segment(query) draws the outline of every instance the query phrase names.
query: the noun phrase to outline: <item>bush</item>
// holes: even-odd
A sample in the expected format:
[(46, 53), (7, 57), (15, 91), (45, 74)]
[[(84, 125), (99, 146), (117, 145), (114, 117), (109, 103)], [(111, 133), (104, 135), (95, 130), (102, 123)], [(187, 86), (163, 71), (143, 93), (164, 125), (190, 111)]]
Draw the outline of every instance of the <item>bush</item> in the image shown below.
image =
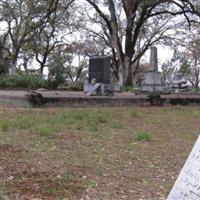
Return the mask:
[(48, 84), (47, 81), (43, 79), (36, 75), (23, 75), (15, 74), (13, 75), (1, 75), (0, 78), (0, 88), (25, 88), (32, 89), (43, 88), (47, 88)]
[(55, 88), (59, 85), (64, 83), (65, 81), (65, 74), (66, 70), (64, 66), (64, 62), (63, 58), (59, 55), (56, 55), (52, 57), (51, 62), (48, 63), (49, 75), (49, 87), (54, 88)]

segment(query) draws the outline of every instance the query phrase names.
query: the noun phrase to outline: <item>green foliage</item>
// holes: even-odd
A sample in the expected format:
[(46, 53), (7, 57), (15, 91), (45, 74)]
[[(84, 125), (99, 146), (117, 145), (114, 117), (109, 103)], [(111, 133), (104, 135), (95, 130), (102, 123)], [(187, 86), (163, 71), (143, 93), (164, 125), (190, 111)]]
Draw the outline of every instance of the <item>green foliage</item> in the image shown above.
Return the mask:
[(123, 86), (122, 89), (122, 91), (127, 92), (132, 91), (133, 87), (132, 89), (132, 86), (128, 85), (127, 86)]
[(139, 116), (139, 113), (137, 111), (131, 110), (132, 111), (128, 112), (128, 116), (132, 118), (135, 118)]
[(2, 120), (1, 127), (2, 131), (6, 132), (10, 130), (11, 126), (11, 125), (10, 121), (6, 120), (4, 120), (3, 122)]
[(145, 132), (141, 132), (137, 133), (136, 140), (137, 141), (151, 141), (152, 139), (152, 135), (151, 137), (150, 133), (143, 131)]
[(50, 87), (56, 87), (60, 84), (64, 83), (65, 79), (65, 72), (64, 61), (62, 57), (58, 55), (54, 55), (51, 60), (48, 64), (49, 70), (49, 83), (51, 84)]
[(117, 129), (123, 129), (124, 127), (124, 125), (118, 122), (114, 122), (116, 123), (113, 123), (112, 128)]
[(99, 125), (97, 121), (92, 121), (94, 122), (90, 123), (89, 130), (93, 132), (99, 131), (98, 130)]
[(30, 89), (45, 88), (47, 87), (47, 81), (43, 79), (36, 75), (22, 75), (17, 74), (13, 75), (1, 75), (0, 78), (0, 88), (26, 88)]
[(63, 87), (67, 90), (70, 91), (83, 91), (84, 83), (80, 81), (78, 81), (74, 82), (68, 83), (67, 87)]
[(47, 136), (51, 133), (52, 129), (51, 131), (50, 127), (46, 126), (48, 125), (42, 124), (41, 125), (37, 125), (39, 126), (34, 127), (34, 131), (37, 132), (35, 133), (41, 136)]
[(17, 121), (16, 126), (17, 127), (21, 129), (26, 129), (31, 128), (34, 124), (33, 120), (31, 118), (27, 117), (23, 118), (25, 117), (22, 117), (21, 120)]
[(191, 64), (186, 55), (184, 52), (174, 51), (173, 57), (162, 65), (161, 67), (162, 69), (162, 75), (163, 81), (167, 82), (168, 77), (174, 73), (179, 72), (185, 75), (187, 75), (191, 73)]
[(183, 53), (182, 56), (180, 58), (180, 67), (179, 72), (186, 75), (190, 74), (191, 70), (191, 65), (188, 60)]

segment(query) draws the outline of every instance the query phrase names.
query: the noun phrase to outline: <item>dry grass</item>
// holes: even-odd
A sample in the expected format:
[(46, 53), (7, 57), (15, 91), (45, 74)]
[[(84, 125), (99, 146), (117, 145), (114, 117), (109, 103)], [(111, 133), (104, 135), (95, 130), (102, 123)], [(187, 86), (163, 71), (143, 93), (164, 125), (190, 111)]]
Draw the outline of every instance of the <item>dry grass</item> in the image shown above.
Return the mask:
[(63, 109), (23, 110), (8, 110), (4, 109), (0, 111), (0, 199), (44, 199), (49, 200), (53, 199), (88, 200), (119, 200), (123, 199), (132, 200), (136, 200), (140, 199), (151, 200), (165, 199), (169, 192), (195, 141), (199, 133), (200, 127), (200, 109), (197, 107), (148, 107), (144, 108), (117, 108)]

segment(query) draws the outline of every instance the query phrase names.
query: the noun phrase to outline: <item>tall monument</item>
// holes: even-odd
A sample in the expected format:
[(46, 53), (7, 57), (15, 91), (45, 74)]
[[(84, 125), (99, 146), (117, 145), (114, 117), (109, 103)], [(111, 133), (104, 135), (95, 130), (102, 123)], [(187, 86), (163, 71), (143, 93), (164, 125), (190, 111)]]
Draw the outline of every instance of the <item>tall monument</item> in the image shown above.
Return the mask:
[(157, 47), (151, 47), (150, 56), (150, 64), (149, 69), (145, 75), (144, 84), (143, 82), (142, 88), (142, 92), (147, 93), (158, 92), (162, 92), (164, 90), (163, 85), (161, 81), (161, 74), (162, 73), (158, 72), (158, 64), (157, 51)]

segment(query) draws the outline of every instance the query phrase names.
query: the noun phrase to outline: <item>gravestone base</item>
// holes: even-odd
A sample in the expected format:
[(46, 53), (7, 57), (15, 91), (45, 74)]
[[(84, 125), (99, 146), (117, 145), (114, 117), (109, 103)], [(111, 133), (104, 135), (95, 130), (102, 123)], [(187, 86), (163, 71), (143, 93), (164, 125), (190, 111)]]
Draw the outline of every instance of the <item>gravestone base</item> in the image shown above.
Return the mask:
[(160, 92), (164, 92), (164, 88), (161, 81), (161, 73), (159, 72), (150, 71), (152, 72), (148, 72), (145, 74), (145, 78), (144, 83), (142, 87), (142, 93), (147, 93)]

